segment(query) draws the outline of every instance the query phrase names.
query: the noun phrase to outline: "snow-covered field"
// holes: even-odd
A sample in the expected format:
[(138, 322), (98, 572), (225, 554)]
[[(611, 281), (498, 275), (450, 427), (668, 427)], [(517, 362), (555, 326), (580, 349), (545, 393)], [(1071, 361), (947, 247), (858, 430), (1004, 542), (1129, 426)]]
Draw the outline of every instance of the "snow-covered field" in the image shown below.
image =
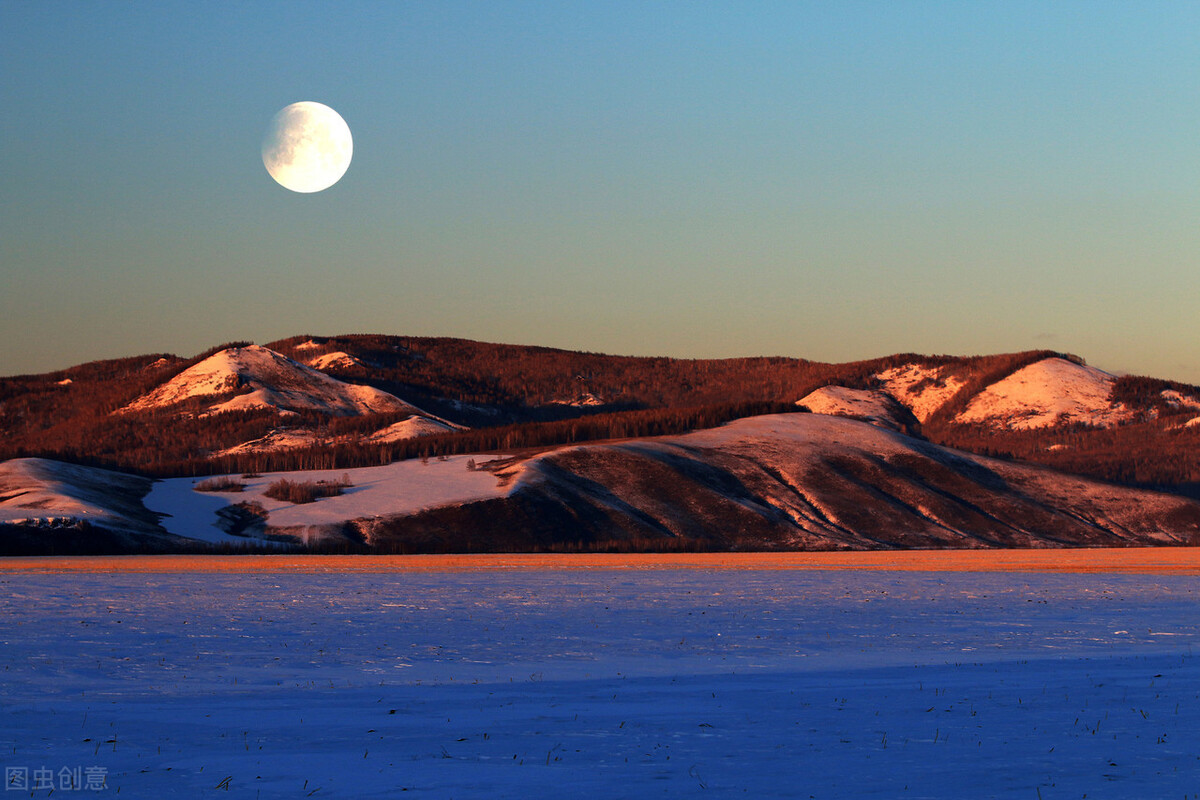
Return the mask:
[[(143, 501), (150, 511), (166, 514), (161, 523), (172, 534), (211, 542), (245, 543), (245, 539), (226, 534), (218, 526), (218, 511), (234, 502), (256, 502), (269, 513), (269, 523), (274, 526), (314, 526), (379, 515), (412, 513), (426, 508), (499, 496), (506, 491), (494, 474), (483, 470), (475, 471), (466, 468), (472, 457), (482, 464), (495, 456), (453, 456), (442, 459), (401, 461), (378, 467), (274, 473), (239, 479), (245, 488), (240, 492), (198, 492), (194, 490), (195, 481), (189, 477), (157, 481)], [(353, 483), (343, 495), (325, 498), (315, 503), (298, 505), (266, 497), (264, 493), (272, 483), (282, 478), (294, 481), (339, 481), (345, 476)]]
[(6, 574), (0, 577), (0, 758), (9, 781), (27, 780), (22, 796), (75, 795), (58, 782), (73, 773), (131, 797), (379, 797), (604, 797), (685, 796), (945, 798), (1190, 797), (1200, 783), (1200, 671), (1194, 656), (1199, 578), (1191, 576), (740, 570), (509, 571), (362, 574), (358, 573)]

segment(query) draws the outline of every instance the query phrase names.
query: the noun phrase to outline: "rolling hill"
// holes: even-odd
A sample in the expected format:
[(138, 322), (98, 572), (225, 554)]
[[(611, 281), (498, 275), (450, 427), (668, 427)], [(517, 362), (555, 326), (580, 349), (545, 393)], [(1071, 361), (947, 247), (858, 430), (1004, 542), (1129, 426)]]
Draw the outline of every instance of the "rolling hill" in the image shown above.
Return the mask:
[(267, 409), (281, 413), (311, 411), (334, 416), (354, 416), (395, 412), (420, 412), (416, 408), (392, 395), (369, 386), (346, 383), (286, 357), (266, 347), (250, 345), (223, 349), (179, 373), (153, 390), (119, 409), (118, 413), (169, 409), (193, 398), (199, 398), (207, 404), (202, 414), (216, 414), (242, 410)]
[(160, 476), (231, 471), (365, 466), (407, 457), (567, 444), (598, 439), (683, 432), (702, 424), (718, 424), (738, 416), (809, 403), (814, 411), (868, 419), (973, 453), (1037, 463), (1089, 477), (1192, 494), (1200, 483), (1200, 388), (1160, 379), (1111, 375), (1088, 366), (1077, 356), (1046, 351), (967, 357), (903, 354), (842, 365), (779, 357), (702, 360), (630, 357), (453, 339), (366, 335), (324, 337), (304, 335), (261, 346), (231, 342), (189, 359), (160, 354), (85, 364), (51, 374), (0, 378), (0, 458), (39, 456)]
[[(619, 547), (631, 541), (735, 550), (1120, 546), (1200, 543), (1200, 503), (1175, 496), (1119, 487), (1036, 467), (970, 455), (863, 422), (814, 414), (783, 414), (738, 420), (720, 427), (678, 436), (564, 448), (496, 469), (510, 484), (505, 496), (368, 523), (361, 534), (370, 546), (405, 550), (438, 544), (463, 550), (503, 541), (514, 547)], [(534, 542), (511, 541), (523, 535)]]
[[(795, 412), (747, 418), (688, 434), (561, 447), (527, 455), (409, 461), (352, 470), (234, 476), (214, 492), (186, 477), (155, 482), (100, 470), (38, 459), (14, 460), (0, 466), (0, 482), (10, 494), (0, 506), (0, 552), (29, 552), (38, 543), (60, 552), (81, 546), (79, 534), (95, 532), (94, 549), (159, 551), (212, 544), (274, 548), (287, 541), (299, 547), (358, 552), (443, 552), (561, 550), (803, 550), (1200, 545), (1200, 503), (1178, 496), (1116, 486), (1049, 470), (955, 451), (877, 425), (828, 415)], [(349, 484), (342, 494), (300, 504), (277, 496), (269, 489), (280, 480)]]

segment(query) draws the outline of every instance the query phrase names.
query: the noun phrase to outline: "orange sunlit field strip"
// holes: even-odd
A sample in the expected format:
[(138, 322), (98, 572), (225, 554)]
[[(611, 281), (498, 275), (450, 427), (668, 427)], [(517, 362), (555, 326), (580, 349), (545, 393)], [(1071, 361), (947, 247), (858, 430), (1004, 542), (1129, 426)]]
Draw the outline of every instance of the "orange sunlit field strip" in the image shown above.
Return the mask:
[(1016, 550), (656, 554), (478, 554), (456, 555), (360, 556), (305, 555), (17, 557), (0, 559), (0, 573), (171, 573), (194, 572), (230, 573), (279, 572), (318, 573), (357, 572), (467, 572), (501, 570), (621, 570), (625, 569), (864, 570), (1108, 573), (1200, 574), (1200, 548), (1164, 548)]

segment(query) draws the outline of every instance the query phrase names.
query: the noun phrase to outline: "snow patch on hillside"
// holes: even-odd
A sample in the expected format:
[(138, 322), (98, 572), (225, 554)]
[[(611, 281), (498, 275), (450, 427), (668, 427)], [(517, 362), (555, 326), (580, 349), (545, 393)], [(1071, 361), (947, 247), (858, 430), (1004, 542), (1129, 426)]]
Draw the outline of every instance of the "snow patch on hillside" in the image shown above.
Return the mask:
[(272, 452), (283, 450), (308, 447), (321, 443), (321, 439), (311, 430), (300, 428), (276, 428), (261, 438), (243, 443), (220, 451), (214, 455), (220, 456), (259, 453)]
[(161, 357), (153, 362), (143, 367), (143, 371), (152, 371), (168, 367), (182, 360), (174, 356), (170, 358), (165, 357)]
[(413, 406), (387, 393), (372, 387), (348, 384), (337, 381), (335, 386), (317, 386), (295, 390), (278, 390), (268, 387), (261, 388), (247, 394), (239, 395), (225, 402), (212, 406), (207, 413), (214, 414), (232, 411), (272, 408), (287, 412), (305, 409), (314, 410), (338, 416), (352, 416), (375, 413), (387, 413), (405, 410), (417, 410)]
[(209, 408), (209, 413), (260, 408), (273, 408), (292, 411), (311, 410), (339, 416), (419, 410), (395, 396), (372, 387), (347, 384), (262, 346), (252, 345), (247, 347), (226, 349), (193, 366), (121, 409), (117, 413), (166, 408), (192, 398), (225, 395), (241, 391), (238, 396)]
[(1183, 394), (1175, 390), (1168, 389), (1161, 392), (1160, 395), (1164, 402), (1170, 407), (1180, 409), (1200, 409), (1200, 400), (1194, 397)]
[(879, 380), (884, 391), (907, 407), (919, 421), (925, 422), (940, 408), (953, 397), (965, 383), (959, 377), (944, 374), (946, 367), (926, 367), (915, 364), (907, 364), (878, 373), (875, 377)]
[(363, 362), (353, 355), (340, 351), (325, 354), (314, 358), (308, 361), (309, 366), (319, 370), (334, 369), (345, 369), (356, 367), (363, 366)]
[(1131, 419), (1134, 414), (1122, 404), (1114, 404), (1111, 399), (1115, 376), (1101, 370), (1060, 358), (1050, 358), (1032, 364), (993, 384), (973, 398), (967, 408), (954, 419), (961, 423), (986, 423), (1013, 430), (1026, 430), (1060, 424), (1080, 423), (1096, 427), (1109, 427)]
[(412, 415), (406, 419), (395, 423), (379, 430), (365, 437), (364, 442), (372, 444), (388, 443), (425, 436), (456, 432), (467, 428), (439, 419)]
[(790, 460), (818, 464), (830, 456), (868, 455), (885, 457), (911, 452), (914, 439), (855, 420), (819, 414), (774, 414), (737, 419), (718, 427), (694, 431), (683, 435), (657, 438), (644, 441), (706, 449), (718, 449), (730, 453), (770, 459), (778, 454)]
[(904, 430), (904, 410), (897, 400), (886, 394), (876, 391), (854, 389), (843, 386), (830, 385), (815, 390), (796, 403), (806, 407), (813, 413), (856, 418), (877, 425), (895, 430)]

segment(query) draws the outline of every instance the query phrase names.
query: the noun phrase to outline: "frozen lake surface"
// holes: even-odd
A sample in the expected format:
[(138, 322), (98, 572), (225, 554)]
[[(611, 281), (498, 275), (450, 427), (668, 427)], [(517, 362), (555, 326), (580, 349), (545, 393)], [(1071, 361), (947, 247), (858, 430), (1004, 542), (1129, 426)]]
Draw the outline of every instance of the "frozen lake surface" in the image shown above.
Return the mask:
[[(28, 781), (20, 796), (55, 796), (107, 794), (138, 798), (285, 797), (609, 797), (685, 796), (943, 798), (1181, 798), (1200, 792), (1200, 671), (1195, 660), (1200, 578), (1190, 576), (852, 571), (631, 570), (598, 572), (520, 571), (391, 574), (0, 574), (0, 761), (10, 782)], [(86, 770), (107, 788), (96, 792), (59, 785)]]

